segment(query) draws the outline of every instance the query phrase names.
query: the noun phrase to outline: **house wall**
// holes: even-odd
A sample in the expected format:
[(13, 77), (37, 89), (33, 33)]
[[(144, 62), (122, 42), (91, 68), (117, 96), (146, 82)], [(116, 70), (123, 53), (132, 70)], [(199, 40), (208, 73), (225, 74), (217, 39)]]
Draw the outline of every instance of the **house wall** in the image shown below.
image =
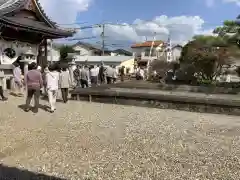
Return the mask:
[(178, 61), (181, 55), (182, 49), (181, 47), (176, 47), (172, 49), (172, 51), (173, 61)]
[(119, 67), (125, 66), (125, 74), (128, 67), (130, 69), (129, 73), (134, 73), (134, 58), (127, 60), (122, 62)]
[[(76, 64), (81, 65), (101, 65), (102, 63), (102, 61), (76, 61)], [(105, 64), (103, 65), (109, 66), (113, 66), (111, 65), (116, 66), (120, 66), (121, 64), (121, 62), (108, 61), (103, 63)]]
[[(141, 58), (149, 57), (149, 55), (151, 47), (141, 47), (137, 48), (132, 48), (133, 55), (134, 57), (139, 56), (141, 56)], [(156, 47), (153, 47), (151, 57), (157, 58), (156, 49)]]
[(94, 56), (95, 54), (93, 50), (90, 50), (82, 46), (78, 45), (76, 46), (75, 46), (72, 48), (76, 51), (77, 55), (84, 56)]
[(54, 48), (51, 49), (50, 47), (48, 50), (48, 54), (47, 59), (49, 61), (51, 61), (55, 62), (60, 60), (60, 51), (58, 49)]
[(113, 65), (117, 67), (118, 68), (124, 66), (125, 66), (125, 69), (129, 68), (130, 69), (130, 73), (133, 73), (134, 71), (134, 58), (130, 56), (129, 57), (125, 56), (123, 56), (127, 58), (122, 58), (118, 56), (114, 58), (115, 57), (110, 58), (109, 56), (76, 56), (76, 58), (75, 63), (77, 64), (81, 64), (81, 65), (85, 64), (90, 65), (102, 65), (100, 64), (104, 63), (104, 65), (109, 66)]

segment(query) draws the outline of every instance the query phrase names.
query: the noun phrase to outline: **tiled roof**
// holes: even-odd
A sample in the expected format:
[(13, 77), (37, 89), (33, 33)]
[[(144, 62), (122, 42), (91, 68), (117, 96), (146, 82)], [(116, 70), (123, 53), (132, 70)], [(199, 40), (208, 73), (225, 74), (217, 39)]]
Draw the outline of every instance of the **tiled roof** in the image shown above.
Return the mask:
[[(8, 12), (9, 13), (11, 13), (20, 10), (25, 9), (25, 5), (29, 3), (30, 0), (0, 0), (0, 20), (6, 20)], [(56, 23), (52, 22), (45, 13), (39, 2), (39, 0), (31, 0), (35, 5), (37, 10), (41, 17), (43, 23), (44, 22), (41, 27), (50, 32), (55, 30), (54, 34), (55, 33), (58, 33), (58, 35), (65, 37), (73, 34), (73, 32), (70, 32), (62, 30), (57, 29)], [(20, 23), (24, 21), (19, 21), (18, 24), (22, 24)], [(25, 21), (23, 25), (24, 26), (26, 25)], [(34, 25), (36, 24), (32, 24), (33, 26)], [(38, 28), (38, 26), (35, 27)], [(27, 24), (30, 25), (31, 25), (31, 24)], [(13, 25), (15, 25), (14, 23)], [(22, 27), (24, 28), (26, 27)], [(28, 29), (27, 27), (26, 29)]]
[(13, 24), (14, 26), (18, 26), (23, 28), (30, 29), (44, 33), (49, 34), (49, 33), (53, 35), (58, 36), (60, 34), (61, 34), (60, 37), (63, 36), (68, 37), (66, 36), (71, 36), (71, 34), (73, 33), (69, 32), (59, 29), (57, 29), (46, 26), (43, 22), (35, 21), (31, 19), (27, 18), (9, 17), (5, 17), (1, 19), (7, 24)]
[(117, 49), (112, 52), (116, 53), (123, 54), (130, 56), (132, 56), (132, 52), (130, 52), (124, 49)]
[[(152, 45), (152, 41), (145, 41), (147, 42), (139, 43), (135, 44), (131, 46), (131, 48), (135, 48), (146, 47), (151, 47)], [(165, 44), (163, 41), (159, 40), (155, 41), (154, 42), (154, 47), (156, 47), (160, 45), (161, 44)]]

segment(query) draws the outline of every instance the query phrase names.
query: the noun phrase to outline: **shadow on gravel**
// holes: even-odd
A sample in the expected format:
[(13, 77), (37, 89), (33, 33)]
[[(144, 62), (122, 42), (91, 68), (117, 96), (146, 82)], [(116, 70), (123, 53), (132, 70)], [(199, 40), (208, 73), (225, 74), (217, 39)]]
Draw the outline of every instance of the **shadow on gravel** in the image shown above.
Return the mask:
[[(40, 103), (39, 108), (47, 112), (49, 112), (49, 107), (45, 105), (41, 105)], [(25, 106), (25, 104), (21, 104), (23, 105), (18, 105), (18, 108), (22, 109), (24, 112)], [(31, 106), (31, 112), (33, 110)], [(1, 180), (1, 179), (0, 178), (0, 180)]]
[(0, 164), (0, 180), (67, 180), (65, 179), (59, 178), (42, 174), (31, 172), (27, 170), (21, 170), (17, 168), (13, 167), (10, 167)]
[[(48, 97), (46, 96), (44, 96), (40, 98), (41, 100), (48, 101)], [(57, 99), (56, 102), (62, 102), (63, 104), (63, 100)]]

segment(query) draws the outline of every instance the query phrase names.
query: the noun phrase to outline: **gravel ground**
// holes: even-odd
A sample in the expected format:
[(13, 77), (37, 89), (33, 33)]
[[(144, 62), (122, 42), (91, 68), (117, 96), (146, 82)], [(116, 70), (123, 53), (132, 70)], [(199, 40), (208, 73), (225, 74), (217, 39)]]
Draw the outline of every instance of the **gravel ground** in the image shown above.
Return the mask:
[[(138, 107), (72, 101), (67, 105), (58, 102), (58, 108), (56, 114), (50, 114), (42, 110), (37, 114), (23, 112), (18, 106), (24, 102), (23, 98), (15, 98), (11, 97), (9, 102), (0, 102), (0, 151), (0, 160), (4, 165), (27, 169), (32, 171), (69, 179), (102, 180), (192, 180), (216, 179), (223, 180), (239, 179), (240, 173), (240, 142), (239, 138), (240, 118), (233, 116), (193, 113), (181, 111), (153, 109)], [(41, 100), (42, 105), (47, 103)]]

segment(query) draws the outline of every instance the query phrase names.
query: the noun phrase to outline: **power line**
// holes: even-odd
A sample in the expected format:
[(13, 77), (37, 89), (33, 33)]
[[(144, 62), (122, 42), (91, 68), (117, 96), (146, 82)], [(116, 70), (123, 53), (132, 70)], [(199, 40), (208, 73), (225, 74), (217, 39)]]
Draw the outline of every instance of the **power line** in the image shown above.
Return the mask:
[(60, 25), (80, 25), (88, 23), (89, 22), (78, 22), (76, 23), (61, 24), (57, 24)]
[(96, 36), (91, 36), (93, 37), (89, 37), (75, 38), (70, 38), (65, 40), (69, 41), (73, 41), (78, 40), (78, 41), (82, 40), (93, 39), (98, 37)]
[[(106, 22), (92, 25), (95, 26), (93, 25), (106, 24), (110, 25), (123, 26), (135, 26), (148, 23), (153, 23), (159, 25), (160, 25), (160, 22), (156, 22), (156, 20), (139, 20), (139, 23), (118, 23)], [(211, 25), (218, 26), (222, 24), (223, 23), (216, 23), (204, 22), (203, 25)], [(87, 23), (88, 22), (82, 22), (84, 23), (79, 23), (63, 24), (58, 24), (61, 25), (79, 25)], [(183, 24), (189, 25), (189, 23), (180, 23), (176, 25), (185, 25)], [(168, 25), (167, 23), (166, 25)]]

